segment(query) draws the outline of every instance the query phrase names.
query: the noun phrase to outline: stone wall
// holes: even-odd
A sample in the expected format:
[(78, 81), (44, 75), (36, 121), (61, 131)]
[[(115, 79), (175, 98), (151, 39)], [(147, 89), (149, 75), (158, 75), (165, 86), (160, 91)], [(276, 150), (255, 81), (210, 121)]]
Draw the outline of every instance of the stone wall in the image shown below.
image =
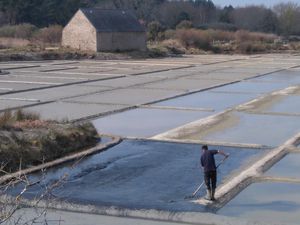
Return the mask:
[(143, 32), (103, 32), (97, 34), (98, 46), (97, 50), (100, 51), (114, 51), (139, 50), (146, 50), (146, 34)]
[(62, 46), (69, 47), (76, 49), (92, 51), (97, 51), (97, 42), (96, 38), (97, 34), (96, 30), (82, 12), (79, 10), (74, 16), (64, 29), (63, 31), (62, 42)]

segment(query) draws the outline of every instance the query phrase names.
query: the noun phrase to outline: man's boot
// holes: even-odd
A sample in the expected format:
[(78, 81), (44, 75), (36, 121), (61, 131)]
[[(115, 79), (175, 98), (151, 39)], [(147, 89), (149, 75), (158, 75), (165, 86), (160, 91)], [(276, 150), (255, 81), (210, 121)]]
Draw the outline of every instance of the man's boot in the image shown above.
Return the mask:
[(211, 190), (207, 189), (207, 193), (205, 197), (206, 200), (211, 200)]
[(215, 201), (216, 200), (214, 196), (215, 196), (215, 189), (212, 189), (211, 193), (210, 198), (211, 201)]

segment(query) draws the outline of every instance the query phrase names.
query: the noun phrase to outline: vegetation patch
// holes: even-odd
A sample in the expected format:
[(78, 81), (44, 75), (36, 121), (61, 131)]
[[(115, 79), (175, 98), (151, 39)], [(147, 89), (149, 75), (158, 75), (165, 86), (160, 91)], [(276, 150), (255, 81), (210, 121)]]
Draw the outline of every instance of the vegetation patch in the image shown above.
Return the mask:
[(0, 159), (2, 174), (3, 175), (4, 171), (9, 173), (17, 171), (21, 168), (24, 169), (41, 164), (84, 149), (90, 147), (95, 146), (100, 140), (96, 130), (95, 129), (92, 124), (88, 123), (77, 125), (65, 123), (60, 123), (56, 121), (47, 121), (41, 120), (38, 114), (26, 112), (19, 110), (14, 112), (8, 111), (5, 112), (0, 115)]
[(211, 29), (205, 30), (187, 27), (174, 30), (167, 30), (156, 33), (157, 37), (153, 39), (153, 35), (147, 35), (152, 38), (148, 40), (152, 49), (158, 49), (166, 55), (175, 54), (194, 54), (213, 53), (244, 54), (267, 53), (273, 53), (287, 51), (291, 52), (300, 50), (299, 46), (299, 42), (286, 42), (280, 37), (274, 34), (270, 34), (258, 32), (252, 32), (244, 30), (232, 31), (217, 30)]
[[(217, 6), (210, 0), (178, 1), (158, 0), (120, 0), (116, 1), (106, 0), (79, 0), (61, 1), (53, 5), (51, 0), (38, 1), (32, 0), (20, 1), (2, 0), (0, 4), (0, 61), (16, 60), (89, 59), (121, 59), (171, 56), (185, 54), (196, 54), (219, 53), (237, 54), (299, 52), (300, 32), (300, 4), (283, 1), (273, 7), (268, 7), (261, 5), (253, 5), (241, 7), (226, 6), (222, 8)], [(61, 47), (62, 30), (78, 9), (86, 7), (93, 7), (105, 9), (116, 9), (133, 11), (141, 23), (147, 28), (148, 48), (147, 52), (105, 53), (85, 52)]]

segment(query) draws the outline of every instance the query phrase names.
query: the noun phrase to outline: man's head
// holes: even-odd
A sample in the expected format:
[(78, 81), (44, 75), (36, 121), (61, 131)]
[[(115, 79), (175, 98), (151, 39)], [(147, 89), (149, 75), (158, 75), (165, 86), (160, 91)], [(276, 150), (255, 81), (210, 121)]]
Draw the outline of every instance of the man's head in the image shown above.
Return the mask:
[(208, 150), (208, 146), (207, 145), (203, 145), (202, 148), (203, 152), (204, 151)]

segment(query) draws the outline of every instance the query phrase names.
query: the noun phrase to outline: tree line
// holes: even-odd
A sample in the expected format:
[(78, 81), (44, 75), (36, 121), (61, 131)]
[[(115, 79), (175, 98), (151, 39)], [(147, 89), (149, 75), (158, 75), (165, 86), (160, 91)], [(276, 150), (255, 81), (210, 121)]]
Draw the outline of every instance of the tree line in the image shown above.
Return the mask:
[(2, 24), (6, 23), (12, 25), (23, 23), (29, 23), (39, 27), (42, 27), (55, 24), (61, 25), (65, 25), (68, 21), (73, 15), (80, 7), (89, 7), (93, 6), (98, 2), (95, 0), (0, 0), (0, 7)]
[(192, 27), (206, 29), (211, 28), (216, 29), (231, 30), (246, 29), (244, 30), (272, 33), (283, 35), (300, 35), (300, 5), (295, 3), (290, 2), (278, 4), (271, 8), (255, 5), (235, 8), (230, 5), (222, 8), (216, 5), (210, 0), (108, 0), (15, 0), (0, 0), (0, 24), (10, 24), (29, 23), (39, 27), (43, 27), (53, 24), (65, 25), (80, 7), (98, 7), (106, 9), (124, 9), (134, 11), (138, 18), (146, 24), (146, 25), (154, 21), (158, 22), (164, 29), (172, 29), (179, 25), (183, 21), (188, 21)]

